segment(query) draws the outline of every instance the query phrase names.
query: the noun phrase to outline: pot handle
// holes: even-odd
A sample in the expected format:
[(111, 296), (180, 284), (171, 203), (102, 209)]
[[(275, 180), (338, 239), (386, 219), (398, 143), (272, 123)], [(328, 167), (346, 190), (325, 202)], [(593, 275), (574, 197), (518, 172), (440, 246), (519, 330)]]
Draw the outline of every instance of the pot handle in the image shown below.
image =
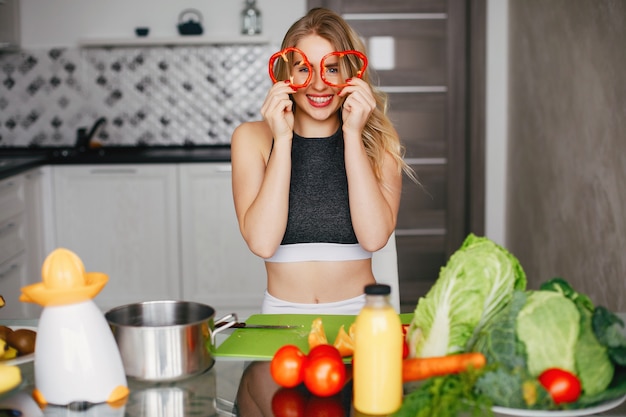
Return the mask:
[(212, 346), (215, 346), (215, 338), (218, 333), (229, 328), (233, 326), (237, 323), (238, 319), (236, 313), (231, 313), (227, 315), (220, 318), (215, 321), (215, 325), (222, 323), (226, 323), (218, 327), (216, 325), (211, 333), (211, 342)]

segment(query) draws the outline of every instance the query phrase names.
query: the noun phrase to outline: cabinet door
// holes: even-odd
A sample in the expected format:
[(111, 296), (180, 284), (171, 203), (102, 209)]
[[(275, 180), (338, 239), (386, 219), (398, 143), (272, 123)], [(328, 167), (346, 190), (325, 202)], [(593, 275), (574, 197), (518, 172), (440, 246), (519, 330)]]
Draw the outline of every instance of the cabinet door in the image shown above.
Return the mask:
[(0, 319), (15, 319), (36, 318), (38, 311), (30, 309), (31, 304), (19, 301), (21, 290), (26, 280), (25, 263), (25, 257), (23, 251), (20, 254), (0, 263), (0, 294), (5, 300), (5, 306), (0, 309)]
[(51, 229), (52, 212), (50, 195), (51, 189), (50, 181), (51, 181), (50, 166), (34, 168), (24, 174), (24, 187), (26, 206), (25, 214), (26, 222), (26, 270), (29, 284), (41, 281), (41, 268), (51, 245), (50, 240), (52, 238)]
[(24, 191), (24, 179), (23, 175), (17, 175), (0, 181), (0, 263), (5, 261), (21, 252), (25, 249), (25, 223), (24, 214), (26, 206)]
[(266, 275), (263, 261), (251, 253), (240, 233), (233, 204), (231, 180), (231, 165), (223, 163), (181, 164), (180, 171), (182, 252), (183, 292), (185, 299), (202, 302), (213, 306), (217, 311), (218, 316), (234, 312), (239, 315), (240, 319), (259, 312), (264, 291), (266, 287)]
[(81, 258), (87, 271), (96, 271), (108, 274), (110, 280), (95, 300), (102, 310), (132, 302), (165, 299), (178, 299), (181, 295), (178, 256), (177, 166), (172, 164), (147, 165), (108, 165), (56, 166), (53, 171), (54, 199), (56, 226), (56, 246), (72, 250)]

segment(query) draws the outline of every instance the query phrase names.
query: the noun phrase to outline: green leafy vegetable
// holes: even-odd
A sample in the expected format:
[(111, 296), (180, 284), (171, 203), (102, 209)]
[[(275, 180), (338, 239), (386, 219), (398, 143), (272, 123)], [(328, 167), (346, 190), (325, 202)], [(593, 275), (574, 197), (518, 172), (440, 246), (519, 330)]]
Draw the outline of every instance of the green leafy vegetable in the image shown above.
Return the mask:
[(526, 368), (526, 356), (524, 346), (518, 342), (516, 334), (516, 323), (518, 314), (525, 305), (527, 296), (525, 292), (521, 291), (514, 291), (511, 302), (492, 319), (480, 332), (474, 344), (467, 346), (468, 351), (482, 352), (489, 364), (498, 364), (510, 370), (517, 368)]
[(624, 334), (624, 322), (616, 315), (604, 307), (598, 306), (594, 311), (592, 319), (592, 328), (599, 342), (608, 348), (608, 353), (612, 361), (621, 366), (626, 366), (626, 338)]
[(606, 346), (601, 345), (593, 332), (592, 323), (592, 312), (585, 309), (580, 311), (581, 318), (580, 325), (580, 334), (575, 347), (576, 371), (578, 377), (581, 382), (583, 389), (584, 395), (595, 395), (605, 390), (611, 382), (614, 372), (614, 367), (609, 357)]
[(537, 376), (543, 371), (550, 368), (560, 368), (576, 374), (575, 357), (575, 350), (580, 330), (580, 314), (573, 302), (559, 293), (548, 291), (535, 291), (529, 293), (526, 303), (518, 315), (516, 330), (518, 339), (525, 345), (527, 360), (527, 369), (531, 375)]
[(487, 372), (479, 378), (476, 384), (476, 389), (486, 396), (496, 405), (504, 407), (522, 409), (547, 409), (554, 408), (554, 404), (551, 399), (548, 393), (541, 385), (536, 378), (530, 377), (523, 368), (518, 368), (511, 370), (502, 367), (493, 371)]
[(441, 270), (438, 278), (425, 297), (419, 299), (408, 333), (409, 337), (410, 355), (417, 357), (441, 356), (465, 351), (467, 343), (472, 344), (482, 328), (495, 315), (510, 302), (514, 290), (523, 290), (526, 286), (526, 276), (518, 260), (506, 250), (487, 238), (470, 234)]
[[(580, 317), (579, 335), (574, 347), (575, 357), (575, 371), (582, 384), (585, 395), (595, 395), (605, 390), (610, 383), (613, 376), (614, 368), (610, 356), (611, 352), (619, 359), (623, 351), (621, 347), (626, 345), (626, 341), (614, 324), (622, 321), (605, 308), (596, 308), (589, 297), (576, 291), (569, 283), (560, 277), (556, 277), (542, 284), (540, 290), (555, 291), (573, 302), (579, 311)], [(610, 350), (611, 344), (616, 350)], [(608, 342), (603, 344), (602, 340)]]
[(491, 401), (474, 388), (478, 379), (482, 374), (483, 370), (470, 370), (465, 372), (439, 377), (430, 378), (422, 383), (414, 390), (405, 396), (401, 408), (392, 417), (455, 417), (461, 415), (476, 417), (484, 417), (493, 416), (492, 405)]
[(594, 312), (594, 304), (588, 296), (577, 292), (567, 281), (560, 277), (556, 277), (545, 282), (540, 286), (540, 290), (545, 291), (553, 291), (558, 292), (574, 302), (578, 306), (591, 312)]

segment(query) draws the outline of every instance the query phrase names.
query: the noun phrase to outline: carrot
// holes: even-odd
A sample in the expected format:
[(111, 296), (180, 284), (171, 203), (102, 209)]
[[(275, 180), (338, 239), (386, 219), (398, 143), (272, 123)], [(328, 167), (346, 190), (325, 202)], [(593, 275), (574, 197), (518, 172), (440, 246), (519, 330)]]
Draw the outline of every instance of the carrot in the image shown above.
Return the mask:
[(436, 376), (441, 376), (449, 374), (462, 372), (470, 368), (477, 369), (482, 368), (486, 363), (486, 358), (482, 353), (474, 352), (470, 352), (439, 357), (419, 358), (411, 358), (403, 360), (403, 382), (420, 380)]

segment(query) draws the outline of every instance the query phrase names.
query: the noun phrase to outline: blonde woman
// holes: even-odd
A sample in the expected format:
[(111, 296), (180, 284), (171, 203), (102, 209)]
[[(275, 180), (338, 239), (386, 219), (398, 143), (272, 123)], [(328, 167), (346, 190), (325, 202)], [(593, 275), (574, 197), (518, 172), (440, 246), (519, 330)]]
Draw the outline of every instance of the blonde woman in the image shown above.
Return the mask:
[[(401, 195), (402, 172), (413, 175), (402, 159), (403, 150), (396, 132), (386, 114), (386, 96), (371, 84), (369, 70), (359, 73), (364, 47), (358, 36), (340, 16), (328, 9), (316, 8), (292, 25), (285, 36), (276, 66), (276, 81), (270, 89), (261, 109), (263, 121), (243, 123), (234, 131), (231, 142), (234, 202), (241, 233), (251, 251), (266, 261), (267, 285), (261, 313), (358, 314), (364, 303), (364, 286), (375, 282), (371, 261), (372, 253), (384, 247), (395, 228)], [(350, 69), (337, 62), (346, 50), (351, 61), (360, 63)], [(335, 83), (328, 81), (339, 74), (343, 81)]]

